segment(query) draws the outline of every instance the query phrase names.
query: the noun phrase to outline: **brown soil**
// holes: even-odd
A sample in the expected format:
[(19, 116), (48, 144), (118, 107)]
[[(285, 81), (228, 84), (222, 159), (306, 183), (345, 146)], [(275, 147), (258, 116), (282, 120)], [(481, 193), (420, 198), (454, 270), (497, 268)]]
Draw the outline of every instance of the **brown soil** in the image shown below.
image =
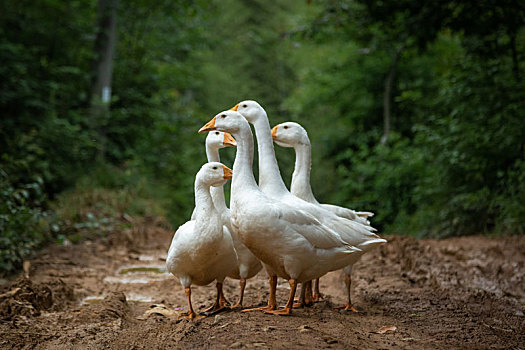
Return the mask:
[[(354, 269), (352, 294), (354, 303), (362, 312), (356, 314), (332, 309), (344, 303), (343, 277), (340, 272), (334, 272), (320, 279), (325, 298), (311, 308), (295, 310), (290, 317), (267, 315), (260, 312), (244, 313), (233, 311), (195, 321), (179, 320), (176, 315), (187, 308), (183, 290), (177, 280), (161, 269), (173, 233), (152, 220), (145, 220), (128, 230), (97, 241), (67, 246), (53, 246), (41, 252), (32, 260), (28, 278), (23, 277), (0, 286), (0, 349), (71, 349), (240, 348), (279, 348), (442, 349), (468, 348), (525, 349), (525, 236), (489, 238), (480, 236), (437, 240), (419, 240), (403, 237), (387, 237), (389, 243), (364, 256)], [(262, 272), (247, 283), (245, 306), (262, 305), (267, 297), (266, 274)], [(195, 287), (193, 291), (194, 308), (202, 309), (212, 304), (216, 287)], [(237, 300), (237, 281), (229, 280), (225, 284), (225, 293), (230, 299)], [(278, 299), (284, 305), (288, 292), (287, 282), (279, 280)], [(381, 334), (380, 329), (389, 324), (396, 330)]]

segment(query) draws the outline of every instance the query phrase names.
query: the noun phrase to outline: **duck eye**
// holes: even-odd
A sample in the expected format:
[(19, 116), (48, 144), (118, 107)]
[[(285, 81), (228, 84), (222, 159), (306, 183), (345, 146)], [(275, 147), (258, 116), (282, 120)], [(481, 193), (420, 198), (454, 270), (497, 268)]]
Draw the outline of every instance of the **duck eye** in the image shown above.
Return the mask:
[(220, 116), (222, 117), (220, 118), (226, 118), (226, 115), (224, 114)]
[(215, 166), (212, 168), (215, 170), (218, 168)]
[(242, 107), (245, 108), (248, 106), (245, 104), (243, 104)]
[(282, 128), (287, 129), (288, 129), (288, 126), (285, 126)]
[(219, 132), (215, 132), (216, 135), (219, 135)]

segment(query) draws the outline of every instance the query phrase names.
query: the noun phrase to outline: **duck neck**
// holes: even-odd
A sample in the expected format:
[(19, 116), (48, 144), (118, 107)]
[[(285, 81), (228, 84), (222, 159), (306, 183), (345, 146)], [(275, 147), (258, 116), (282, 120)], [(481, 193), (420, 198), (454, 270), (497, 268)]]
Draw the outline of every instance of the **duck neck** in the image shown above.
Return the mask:
[(311, 146), (309, 142), (310, 141), (297, 144), (294, 148), (296, 155), (295, 168), (292, 176), (291, 189), (292, 194), (306, 201), (310, 202), (317, 203), (312, 191), (310, 183), (311, 161)]
[(261, 116), (255, 121), (254, 126), (256, 134), (258, 147), (259, 167), (259, 186), (263, 192), (274, 194), (280, 194), (288, 192), (288, 191), (281, 176), (275, 154), (271, 130), (268, 119), (265, 112), (263, 111)]
[(237, 132), (233, 133), (233, 135), (237, 142), (237, 146), (236, 155), (233, 167), (233, 175), (231, 189), (231, 199), (234, 200), (237, 194), (246, 189), (258, 189), (253, 173), (253, 161), (254, 143), (253, 136), (248, 125), (246, 128), (243, 128)]
[(195, 218), (197, 226), (206, 226), (208, 222), (215, 220), (219, 222), (220, 219), (217, 211), (214, 206), (210, 192), (210, 187), (202, 184), (197, 177), (195, 184), (195, 201), (196, 205), (195, 210)]
[[(224, 189), (223, 185), (218, 187), (211, 187), (210, 190), (212, 200), (215, 207), (221, 213), (227, 210), (224, 193)], [(206, 153), (208, 162), (220, 162), (219, 150), (206, 144)]]

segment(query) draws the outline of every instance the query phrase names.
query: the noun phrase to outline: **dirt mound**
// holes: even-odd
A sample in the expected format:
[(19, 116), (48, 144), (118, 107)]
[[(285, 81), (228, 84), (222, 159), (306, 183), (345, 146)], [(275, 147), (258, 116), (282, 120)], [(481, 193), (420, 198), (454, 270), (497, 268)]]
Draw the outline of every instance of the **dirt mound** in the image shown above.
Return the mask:
[(49, 309), (53, 304), (53, 298), (51, 289), (45, 285), (35, 285), (28, 279), (24, 277), (21, 277), (11, 286), (9, 290), (0, 295), (0, 318), (3, 320), (10, 320), (17, 316), (36, 316), (40, 315), (41, 310)]
[(439, 241), (434, 244), (428, 244), (428, 240), (418, 240), (406, 237), (392, 237), (387, 245), (382, 246), (379, 251), (385, 264), (394, 265), (401, 271), (401, 276), (415, 286), (420, 287), (428, 287), (446, 292), (452, 291), (451, 296), (460, 294), (463, 298), (466, 295), (490, 294), (499, 298), (512, 297), (521, 302), (525, 302), (525, 274), (519, 272), (525, 271), (525, 247), (524, 240), (517, 237), (509, 237), (506, 242), (495, 239), (486, 239), (482, 241), (468, 237)]
[[(368, 281), (368, 285), (358, 285), (358, 292), (371, 309), (378, 307), (384, 311), (384, 315), (399, 319), (408, 318), (405, 322), (417, 324), (419, 331), (432, 335), (432, 339), (439, 339), (443, 344), (447, 342), (453, 344), (444, 334), (454, 333), (457, 341), (472, 345), (473, 338), (475, 344), (500, 348), (510, 348), (525, 330), (524, 304), (525, 296), (525, 237), (494, 238), (466, 237), (443, 240), (418, 240), (406, 237), (389, 237), (389, 242), (364, 259), (363, 264), (368, 276), (358, 269), (357, 274)], [(388, 269), (387, 273), (378, 269)]]
[(73, 288), (60, 279), (56, 280), (51, 283), (34, 283), (26, 277), (21, 277), (6, 288), (0, 296), (0, 319), (5, 320), (10, 320), (18, 316), (39, 316), (43, 310), (58, 310), (66, 306), (67, 302), (74, 300)]
[[(524, 349), (525, 319), (525, 236), (488, 238), (480, 236), (437, 240), (420, 240), (404, 237), (387, 237), (388, 243), (365, 255), (354, 267), (352, 275), (352, 301), (361, 312), (356, 314), (332, 309), (346, 302), (342, 271), (332, 272), (321, 278), (321, 291), (326, 297), (311, 308), (294, 310), (292, 317), (269, 316), (260, 312), (227, 312), (192, 322), (178, 319), (177, 314), (186, 310), (187, 302), (184, 291), (179, 282), (163, 270), (163, 264), (173, 233), (161, 223), (148, 219), (132, 219), (133, 223), (129, 230), (94, 241), (71, 246), (53, 246), (40, 253), (31, 263), (31, 280), (22, 278), (0, 292), (0, 348), (72, 349), (77, 348), (147, 349), (152, 348), (357, 348), (430, 349), (473, 348)], [(244, 303), (246, 307), (264, 304), (269, 293), (266, 274), (262, 272), (247, 283)], [(214, 285), (192, 288), (193, 305), (197, 312), (213, 303), (216, 291)], [(239, 287), (238, 281), (227, 279), (224, 285), (225, 294), (231, 301), (236, 299)], [(277, 294), (278, 303), (283, 304), (289, 295), (288, 282), (279, 279)], [(166, 313), (157, 313), (144, 317), (151, 308), (163, 304)]]
[(80, 323), (103, 322), (108, 322), (116, 320), (124, 320), (129, 319), (130, 311), (130, 307), (127, 302), (125, 294), (121, 292), (112, 292), (100, 302), (89, 305), (81, 309), (81, 311), (76, 319), (76, 321)]

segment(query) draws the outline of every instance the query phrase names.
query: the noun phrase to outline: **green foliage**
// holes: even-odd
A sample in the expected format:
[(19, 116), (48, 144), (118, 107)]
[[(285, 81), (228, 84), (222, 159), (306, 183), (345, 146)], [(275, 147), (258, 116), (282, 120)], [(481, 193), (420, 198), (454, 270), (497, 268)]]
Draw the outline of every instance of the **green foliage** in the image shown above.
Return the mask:
[(166, 204), (161, 199), (161, 195), (154, 191), (164, 190), (154, 186), (151, 180), (129, 169), (119, 169), (109, 166), (101, 166), (94, 169), (90, 175), (79, 178), (75, 187), (60, 193), (51, 205), (53, 211), (60, 220), (57, 224), (60, 228), (57, 237), (60, 243), (66, 239), (74, 243), (83, 239), (103, 236), (114, 231), (126, 228), (130, 224), (125, 220), (134, 217), (154, 217), (162, 219), (166, 217)]
[[(525, 155), (523, 149), (524, 87), (519, 74), (519, 61), (524, 55), (513, 42), (523, 43), (523, 8), (514, 3), (495, 3), (490, 7), (476, 7), (476, 18), (483, 17), (491, 26), (479, 27), (461, 22), (462, 17), (471, 20), (470, 5), (383, 1), (321, 1), (321, 9), (301, 37), (305, 47), (297, 55), (315, 52), (315, 59), (301, 65), (300, 86), (287, 101), (296, 119), (309, 130), (314, 149), (313, 186), (320, 200), (359, 209), (376, 211), (374, 225), (385, 231), (423, 236), (440, 236), (486, 232), (523, 232), (524, 219), (517, 200), (522, 194), (523, 182), (518, 173)], [(384, 146), (378, 142), (382, 132), (384, 81), (393, 61), (393, 52), (402, 48), (392, 96), (392, 128), (395, 132)], [(489, 28), (498, 28), (499, 36), (489, 35)], [(328, 175), (335, 180), (327, 184)]]
[[(9, 175), (15, 186), (19, 183), (26, 183), (36, 176), (42, 177), (46, 193), (53, 193), (74, 182), (76, 173), (95, 150), (80, 107), (85, 100), (89, 73), (88, 69), (91, 52), (89, 37), (93, 8), (91, 1), (74, 1), (66, 3), (51, 1), (34, 3), (9, 1), (1, 3), (0, 18), (1, 23), (0, 58), (3, 63), (0, 69), (0, 77), (3, 83), (0, 89), (0, 105), (3, 115), (0, 127), (0, 149), (4, 169)], [(69, 22), (71, 13), (77, 14), (77, 20)]]
[[(508, 220), (501, 212), (502, 197), (511, 181), (518, 181), (510, 185), (519, 189), (522, 185), (517, 177), (508, 177), (521, 163), (524, 155), (523, 142), (525, 135), (525, 130), (522, 126), (523, 114), (523, 84), (514, 81), (509, 65), (502, 65), (502, 61), (483, 61), (470, 57), (465, 57), (454, 74), (446, 77), (442, 80), (441, 93), (436, 99), (433, 111), (429, 115), (427, 124), (417, 127), (417, 133), (424, 141), (429, 153), (433, 155), (432, 164), (440, 170), (439, 181), (433, 188), (434, 194), (448, 201), (446, 216), (447, 228), (442, 229), (452, 233), (470, 233), (491, 231), (495, 228), (504, 228), (498, 223)], [(514, 228), (522, 231), (523, 221)], [(495, 205), (498, 197), (501, 204)]]
[(40, 208), (45, 198), (42, 186), (42, 180), (38, 178), (33, 182), (17, 186), (13, 186), (5, 172), (0, 169), (0, 233), (0, 272), (14, 270), (21, 267), (24, 257), (34, 249), (38, 247), (49, 238), (48, 232), (56, 229), (56, 225), (51, 225), (49, 214)]
[(498, 219), (495, 226), (497, 232), (511, 233), (516, 232), (521, 234), (525, 234), (525, 209), (522, 204), (525, 199), (525, 162), (522, 160), (517, 160), (515, 164), (509, 168), (504, 177), (503, 189), (492, 202), (492, 206), (494, 211), (498, 212)]
[[(113, 231), (122, 225), (121, 215), (166, 217), (176, 226), (187, 220), (193, 208), (193, 183), (195, 174), (205, 160), (204, 137), (195, 132), (215, 114), (245, 99), (256, 99), (266, 108), (272, 125), (291, 119), (299, 122), (308, 130), (313, 146), (312, 185), (319, 201), (377, 212), (372, 224), (386, 232), (430, 237), (485, 232), (524, 232), (525, 177), (523, 50), (525, 43), (525, 8), (519, 1), (441, 2), (348, 0), (286, 1), (159, 1), (132, 0), (119, 2), (111, 104), (108, 113), (94, 119), (88, 108), (96, 32), (97, 0), (7, 1), (0, 3), (0, 96), (1, 242), (0, 270), (14, 270), (28, 253), (48, 240), (75, 241)], [(391, 130), (386, 143), (381, 143), (386, 82), (390, 72), (395, 73), (391, 91)], [(285, 181), (289, 181), (294, 162), (292, 150), (276, 148)], [(234, 150), (224, 150), (220, 153), (225, 164), (232, 165)]]
[[(90, 227), (93, 233), (106, 226), (112, 215), (111, 211), (95, 212), (83, 201), (75, 201), (75, 196), (89, 197), (88, 192), (108, 192), (107, 206), (117, 206), (116, 211), (124, 210), (131, 215), (163, 215), (158, 206), (177, 201), (166, 197), (173, 192), (167, 186), (178, 186), (177, 182), (159, 181), (155, 177), (176, 173), (177, 179), (192, 182), (193, 176), (188, 176), (174, 150), (182, 143), (177, 134), (196, 109), (194, 103), (183, 97), (190, 94), (195, 85), (187, 73), (195, 69), (196, 62), (191, 60), (191, 51), (203, 44), (200, 35), (202, 15), (198, 2), (165, 2), (153, 5), (143, 1), (123, 2), (120, 7), (119, 32), (111, 114), (100, 120), (91, 119), (88, 107), (89, 82), (95, 34), (96, 0), (82, 0), (69, 2), (46, 1), (37, 3), (9, 1), (0, 4), (1, 35), (0, 40), (0, 77), (3, 83), (0, 89), (0, 105), (3, 115), (0, 119), (0, 166), (9, 177), (6, 198), (39, 177), (43, 198), (21, 204), (11, 199), (6, 206), (5, 227), (0, 233), (7, 250), (5, 261), (14, 263), (0, 268), (10, 270), (16, 267), (20, 260), (43, 241), (68, 238)], [(59, 199), (53, 210), (58, 216), (58, 229), (52, 230), (44, 225), (34, 228), (48, 210), (47, 197), (54, 198), (58, 193)], [(97, 184), (83, 185), (84, 190), (59, 194), (85, 178), (105, 179)], [(181, 197), (179, 206), (190, 212), (192, 185), (181, 190), (190, 195)], [(126, 170), (134, 174), (144, 173), (140, 181), (131, 183), (124, 174)], [(161, 160), (160, 148), (173, 149), (171, 159)], [(185, 213), (174, 211), (171, 217), (180, 222)], [(13, 247), (18, 234), (26, 243)], [(105, 159), (98, 158), (102, 147), (106, 150)], [(103, 130), (106, 140), (100, 139), (99, 130)], [(87, 206), (83, 212), (74, 203)], [(72, 215), (69, 210), (78, 209), (79, 215)], [(179, 170), (160, 171), (172, 167)], [(196, 121), (192, 131), (201, 123)]]

